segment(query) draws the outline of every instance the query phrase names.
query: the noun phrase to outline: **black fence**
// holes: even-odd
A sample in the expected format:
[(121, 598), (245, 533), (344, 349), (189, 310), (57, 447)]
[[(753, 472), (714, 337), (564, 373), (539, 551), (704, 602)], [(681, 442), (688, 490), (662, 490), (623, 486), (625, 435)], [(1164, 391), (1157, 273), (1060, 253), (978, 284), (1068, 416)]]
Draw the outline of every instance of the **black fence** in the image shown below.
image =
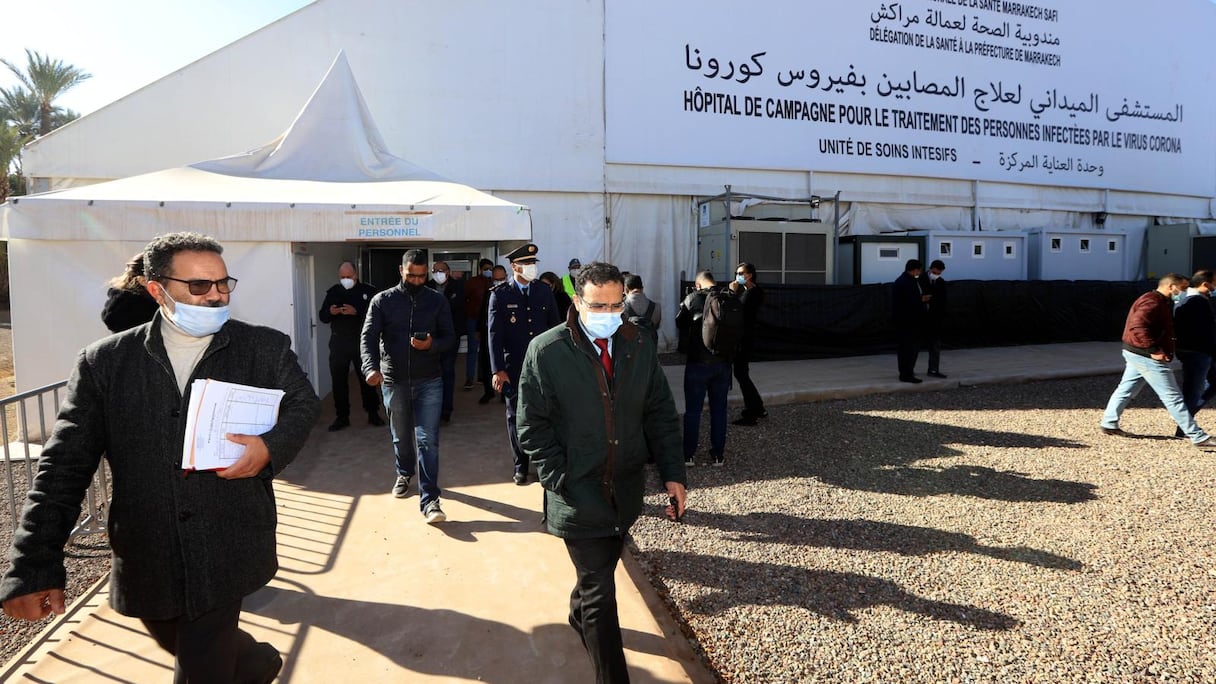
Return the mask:
[[(1148, 281), (1122, 282), (1096, 281), (993, 281), (963, 280), (948, 282), (948, 308), (942, 330), (944, 348), (962, 348), (1089, 341), (1119, 341), (1129, 307), (1136, 298), (1156, 285)], [(763, 285), (765, 292), (764, 304), (759, 314), (756, 360), (823, 358), (895, 352), (890, 284), (822, 286)]]

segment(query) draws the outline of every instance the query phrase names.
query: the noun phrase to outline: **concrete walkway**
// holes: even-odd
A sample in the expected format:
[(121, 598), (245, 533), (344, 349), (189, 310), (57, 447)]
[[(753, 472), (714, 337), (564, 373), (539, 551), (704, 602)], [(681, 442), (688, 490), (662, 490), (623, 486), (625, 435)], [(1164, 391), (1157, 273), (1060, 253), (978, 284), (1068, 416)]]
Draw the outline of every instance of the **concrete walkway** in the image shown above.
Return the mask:
[[(275, 644), (286, 660), (280, 682), (435, 682), (480, 681), (513, 684), (592, 682), (589, 662), (565, 615), (574, 573), (562, 543), (542, 531), (540, 487), (512, 485), (502, 404), (477, 405), (479, 390), (458, 393), (453, 423), (442, 427), (441, 480), (449, 522), (434, 527), (422, 523), (416, 491), (403, 501), (388, 494), (394, 478), (388, 430), (361, 424), (336, 434), (325, 431), (333, 415), (323, 416), (301, 456), (278, 483), (280, 572), (270, 586), (248, 598), (241, 623), (257, 638)], [(894, 355), (752, 364), (753, 377), (769, 405), (895, 392), (914, 393), (959, 386), (1114, 373), (1123, 370), (1118, 343), (1081, 343), (952, 351), (943, 353), (943, 370), (950, 378), (914, 385), (898, 382)], [(59, 682), (170, 682), (173, 662), (145, 636), (139, 623), (109, 610), (103, 581), (0, 672), (0, 681)], [(621, 618), (631, 677), (635, 683), (713, 682), (633, 561), (627, 557), (617, 574)], [(668, 367), (668, 375), (681, 411), (682, 367)]]

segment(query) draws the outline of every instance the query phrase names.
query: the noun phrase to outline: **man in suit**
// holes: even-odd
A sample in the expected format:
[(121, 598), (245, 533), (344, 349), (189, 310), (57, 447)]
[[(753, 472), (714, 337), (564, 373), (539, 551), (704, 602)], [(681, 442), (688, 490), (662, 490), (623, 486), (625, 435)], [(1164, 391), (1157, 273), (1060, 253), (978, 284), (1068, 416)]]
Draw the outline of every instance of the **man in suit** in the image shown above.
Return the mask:
[(534, 244), (528, 243), (507, 254), (514, 277), (491, 291), (488, 309), (489, 346), (493, 389), (503, 393), (506, 403), (506, 416), (508, 435), (513, 455), (513, 481), (519, 485), (526, 485), (529, 477), (529, 461), (520, 446), (516, 424), (516, 418), (519, 378), (524, 355), (531, 340), (560, 322), (554, 297), (550, 288), (538, 279), (538, 247)]
[(432, 274), (428, 286), (442, 295), (447, 299), (454, 327), (456, 342), (451, 348), (441, 354), (441, 363), (443, 383), (443, 397), (441, 409), (441, 419), (444, 424), (450, 422), (453, 409), (455, 384), (455, 365), (459, 349), (459, 338), (467, 332), (465, 316), (465, 282), (451, 277), (450, 269), (445, 261), (436, 261), (432, 267)]
[(931, 297), (927, 302), (927, 312), (925, 330), (925, 342), (928, 352), (928, 376), (945, 380), (946, 375), (940, 372), (940, 364), (942, 329), (945, 323), (948, 302), (947, 297), (947, 282), (942, 276), (946, 267), (942, 260), (933, 260), (927, 273), (921, 274), (920, 283), (922, 291)]
[(905, 271), (894, 281), (893, 288), (892, 310), (897, 341), (897, 358), (900, 382), (915, 383), (923, 382), (913, 374), (920, 344), (923, 337), (927, 313), (927, 306), (930, 296), (922, 291), (919, 279), (923, 271), (923, 263), (917, 259), (911, 259), (906, 262)]
[[(320, 413), (320, 403), (282, 332), (228, 318), (228, 303), (238, 280), (228, 273), (218, 241), (192, 232), (158, 236), (145, 249), (147, 289), (160, 306), (152, 321), (88, 345), (78, 356), (52, 436), (46, 442), (10, 555), (12, 563), (0, 584), (5, 615), (30, 621), (64, 611), (64, 548), (101, 458), (108, 460), (113, 475), (109, 527), (112, 555), (109, 600), (116, 612), (139, 619), (158, 644), (175, 657), (175, 682), (270, 682), (283, 664), (274, 646), (256, 641), (237, 626), (243, 598), (267, 584), (278, 569), (272, 479), (295, 459)], [(227, 435), (228, 440), (245, 447), (238, 461), (219, 471), (183, 470), (182, 453), (194, 379), (211, 379), (284, 390), (275, 427), (260, 435)]]

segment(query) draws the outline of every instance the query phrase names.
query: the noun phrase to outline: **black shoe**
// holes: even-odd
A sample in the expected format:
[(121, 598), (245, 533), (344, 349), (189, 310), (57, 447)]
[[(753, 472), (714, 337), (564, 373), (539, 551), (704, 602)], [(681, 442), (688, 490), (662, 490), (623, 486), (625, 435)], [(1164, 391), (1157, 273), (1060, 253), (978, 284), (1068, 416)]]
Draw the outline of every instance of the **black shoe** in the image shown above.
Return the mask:
[(732, 422), (732, 424), (740, 426), (755, 426), (758, 422), (757, 418), (749, 416), (744, 416)]
[(491, 392), (492, 393), (485, 393), (479, 398), (478, 403), (482, 405), (488, 404), (493, 399), (495, 395)]
[(451, 414), (441, 415), (441, 421), (445, 424), (449, 424), (451, 421)]
[(928, 376), (940, 379), (944, 379), (948, 377), (948, 376), (936, 370), (932, 370), (927, 372)]
[(516, 485), (524, 486), (528, 483), (528, 472), (516, 472), (513, 476), (513, 480)]
[(1102, 434), (1110, 436), (1116, 436), (1125, 437), (1129, 435), (1119, 428), (1115, 427), (1116, 428), (1100, 427)]
[(1175, 432), (1174, 437), (1178, 439), (1182, 439), (1187, 438), (1181, 427), (1177, 427)]
[(471, 380), (466, 380), (465, 384), (464, 384), (462, 390), (467, 391), (473, 389), (474, 385), (474, 381), (470, 379)]
[(385, 421), (379, 417), (379, 415), (375, 413), (368, 413), (368, 424), (372, 426), (385, 426)]
[(328, 432), (335, 432), (350, 426), (349, 418), (339, 417), (328, 428)]
[(283, 663), (281, 656), (273, 645), (263, 642), (259, 642), (238, 657), (235, 675), (235, 681), (241, 684), (268, 684), (273, 681), (282, 669)]
[(685, 458), (685, 463), (686, 467), (695, 467), (696, 463), (695, 456), (689, 456)]
[(715, 454), (711, 454), (712, 458), (712, 465), (716, 466), (720, 466), (724, 465), (724, 455), (720, 453)]
[(409, 485), (411, 480), (411, 476), (405, 475), (398, 475), (392, 490), (392, 494), (397, 498), (404, 498), (408, 496), (409, 492)]
[(741, 412), (741, 416), (744, 418), (760, 419), (767, 418), (768, 414), (766, 410), (762, 409), (758, 412), (749, 410), (750, 409), (745, 409)]
[(923, 380), (914, 376), (900, 376), (899, 380), (902, 382), (917, 384), (923, 382)]

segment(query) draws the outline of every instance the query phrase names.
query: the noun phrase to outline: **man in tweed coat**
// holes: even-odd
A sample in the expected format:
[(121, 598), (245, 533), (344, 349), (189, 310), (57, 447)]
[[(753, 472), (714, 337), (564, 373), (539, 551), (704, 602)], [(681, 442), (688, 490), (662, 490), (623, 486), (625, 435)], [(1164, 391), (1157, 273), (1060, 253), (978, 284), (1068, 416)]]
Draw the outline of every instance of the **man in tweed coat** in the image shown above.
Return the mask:
[[(104, 455), (111, 467), (113, 492), (108, 527), (112, 554), (110, 603), (117, 612), (141, 619), (153, 638), (176, 658), (175, 682), (270, 682), (283, 664), (275, 648), (238, 629), (242, 599), (268, 582), (277, 571), (273, 477), (295, 459), (319, 415), (319, 402), (282, 332), (227, 319), (227, 305), (237, 279), (230, 277), (217, 242), (201, 234), (177, 233), (155, 238), (145, 250), (149, 292), (161, 306), (151, 322), (91, 344), (79, 353), (52, 435), (46, 443), (10, 554), (11, 567), (0, 582), (0, 599), (8, 616), (31, 620), (64, 611), (64, 547), (93, 474)], [(229, 435), (227, 439), (247, 447), (238, 462), (221, 471), (183, 471), (181, 459), (191, 381), (204, 378), (285, 390), (276, 426), (261, 436)]]

